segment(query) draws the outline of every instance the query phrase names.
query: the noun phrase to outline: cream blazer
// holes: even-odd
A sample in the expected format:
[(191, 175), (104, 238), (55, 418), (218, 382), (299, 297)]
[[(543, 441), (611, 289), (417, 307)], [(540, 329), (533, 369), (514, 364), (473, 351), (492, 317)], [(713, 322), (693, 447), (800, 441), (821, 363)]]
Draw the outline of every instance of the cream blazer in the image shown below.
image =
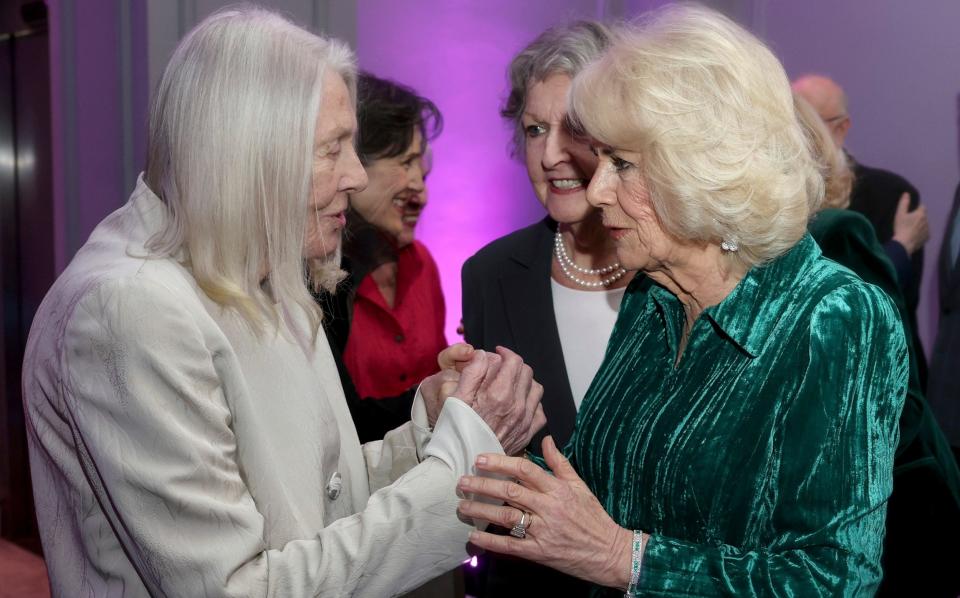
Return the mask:
[(470, 408), (454, 398), (446, 403), (434, 431), (428, 430), (421, 398), (414, 406), (414, 421), (388, 434), (384, 440), (360, 446), (322, 327), (313, 344), (288, 313), (279, 333), (257, 338), (233, 315), (208, 299), (185, 268), (172, 259), (147, 259), (144, 243), (162, 224), (165, 207), (140, 179), (129, 203), (103, 220), (53, 287), (35, 317), (26, 352), (23, 381), (32, 474), (41, 533), (55, 596), (389, 596), (410, 590), (462, 562), (470, 527), (457, 519), (455, 482), (470, 469), (478, 452), (503, 452), (494, 434)]

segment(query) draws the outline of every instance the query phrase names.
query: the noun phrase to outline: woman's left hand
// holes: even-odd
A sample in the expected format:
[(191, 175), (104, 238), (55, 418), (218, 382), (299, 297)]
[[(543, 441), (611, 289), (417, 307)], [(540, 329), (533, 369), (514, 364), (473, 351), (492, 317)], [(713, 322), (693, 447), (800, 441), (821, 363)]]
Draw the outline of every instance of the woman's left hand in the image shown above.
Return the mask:
[(624, 589), (628, 587), (632, 555), (632, 532), (616, 524), (548, 436), (543, 441), (543, 454), (555, 477), (527, 459), (488, 454), (478, 456), (476, 469), (518, 480), (516, 482), (477, 476), (463, 476), (457, 487), (461, 492), (489, 497), (505, 501), (505, 505), (499, 506), (472, 500), (462, 500), (458, 508), (461, 516), (488, 521), (511, 530), (525, 512), (526, 535), (523, 539), (474, 531), (470, 537), (470, 542), (481, 548), (534, 561), (597, 584)]

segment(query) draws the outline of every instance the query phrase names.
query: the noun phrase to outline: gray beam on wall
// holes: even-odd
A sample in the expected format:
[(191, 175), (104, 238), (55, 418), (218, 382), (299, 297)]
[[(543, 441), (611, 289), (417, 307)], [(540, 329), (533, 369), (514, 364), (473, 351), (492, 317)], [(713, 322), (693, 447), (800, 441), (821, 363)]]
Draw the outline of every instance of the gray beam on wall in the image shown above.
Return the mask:
[(132, 67), (133, 62), (132, 15), (130, 0), (119, 0), (118, 17), (119, 42), (118, 46), (120, 71), (120, 99), (122, 126), (121, 131), (121, 158), (122, 162), (121, 177), (121, 188), (125, 190), (132, 190), (135, 182), (134, 148), (133, 117), (133, 78), (135, 74)]
[(75, 154), (79, 151), (77, 140), (77, 88), (75, 56), (77, 52), (76, 45), (76, 25), (75, 6), (73, 0), (63, 0), (60, 4), (60, 55), (59, 60), (61, 84), (60, 102), (61, 114), (61, 145), (59, 153), (61, 172), (60, 195), (63, 203), (62, 208), (64, 216), (63, 229), (64, 247), (57, 254), (57, 271), (61, 270), (72, 257), (82, 241), (78, 226), (80, 210), (79, 187), (79, 170)]

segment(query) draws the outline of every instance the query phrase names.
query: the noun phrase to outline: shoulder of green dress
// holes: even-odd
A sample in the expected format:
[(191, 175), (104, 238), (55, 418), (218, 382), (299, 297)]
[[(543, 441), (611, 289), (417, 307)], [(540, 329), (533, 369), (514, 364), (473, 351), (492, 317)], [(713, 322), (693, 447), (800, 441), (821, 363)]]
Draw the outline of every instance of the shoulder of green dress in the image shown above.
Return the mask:
[(815, 255), (812, 256), (791, 273), (796, 277), (790, 281), (792, 288), (789, 292), (783, 294), (783, 290), (778, 290), (778, 295), (792, 295), (798, 299), (805, 296), (814, 302), (836, 290), (851, 284), (858, 285), (864, 284), (860, 278), (851, 270), (831, 259), (818, 249)]
[(851, 271), (826, 258), (810, 234), (805, 234), (798, 243), (785, 254), (766, 264), (752, 268), (724, 303), (736, 303), (738, 312), (743, 311), (756, 312), (758, 308), (771, 309), (780, 312), (787, 308), (793, 308), (814, 303), (834, 289), (859, 280)]
[[(754, 356), (771, 342), (776, 343), (782, 334), (789, 330), (804, 330), (815, 308), (827, 297), (850, 285), (860, 288), (868, 286), (852, 271), (825, 257), (808, 234), (787, 254), (765, 266), (754, 269), (735, 290), (715, 311), (713, 315), (721, 327), (732, 337), (738, 340)], [(837, 296), (846, 295), (850, 291), (843, 291)]]
[[(902, 325), (897, 307), (888, 294), (877, 286), (864, 282), (855, 276), (853, 279), (830, 287), (824, 287), (825, 292), (815, 304), (811, 314), (811, 325), (815, 326), (827, 320), (846, 323), (859, 329), (863, 335), (874, 337), (882, 341), (883, 337), (898, 332), (902, 338)], [(833, 281), (838, 282), (840, 277)]]
[[(898, 413), (908, 386), (910, 373), (907, 341), (897, 308), (887, 294), (878, 287), (861, 281), (856, 281), (836, 288), (821, 298), (811, 311), (809, 321), (809, 338), (811, 359), (817, 358), (821, 364), (840, 362), (848, 365), (831, 367), (847, 367), (849, 372), (861, 372), (866, 378), (857, 383), (866, 385), (857, 392), (868, 395), (867, 388), (879, 389), (892, 400)], [(820, 380), (822, 384), (850, 384), (839, 378)]]

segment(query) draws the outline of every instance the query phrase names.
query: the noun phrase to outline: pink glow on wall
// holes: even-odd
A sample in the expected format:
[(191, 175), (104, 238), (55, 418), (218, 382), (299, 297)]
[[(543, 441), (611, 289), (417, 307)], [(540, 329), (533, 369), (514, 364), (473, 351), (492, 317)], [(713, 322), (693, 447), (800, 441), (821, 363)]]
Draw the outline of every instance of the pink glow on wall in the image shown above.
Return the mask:
[(430, 202), (417, 234), (429, 248), (439, 265), (447, 307), (447, 340), (453, 343), (460, 338), (455, 331), (461, 316), (460, 268), (466, 259), (489, 241), (540, 219), (545, 213), (533, 194), (523, 166), (508, 156), (510, 132), (497, 113), (507, 91), (506, 68), (513, 55), (549, 26), (579, 18), (598, 18), (598, 0), (570, 0), (560, 3), (549, 0), (495, 0), (484, 2), (429, 0), (406, 2), (370, 0), (357, 3), (357, 50), (361, 68), (410, 86), (436, 103), (445, 117), (445, 132), (433, 143), (434, 167), (428, 182)]

